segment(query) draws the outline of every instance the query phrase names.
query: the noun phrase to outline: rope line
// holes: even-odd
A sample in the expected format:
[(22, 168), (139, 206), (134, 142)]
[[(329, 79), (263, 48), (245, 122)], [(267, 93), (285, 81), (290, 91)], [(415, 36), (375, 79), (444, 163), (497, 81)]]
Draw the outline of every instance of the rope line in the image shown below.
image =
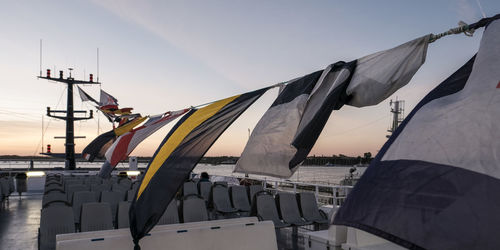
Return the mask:
[(429, 39), (429, 43), (435, 42), (437, 40), (443, 37), (448, 35), (464, 33), (467, 36), (471, 37), (476, 29), (483, 27), (487, 25), (491, 22), (495, 20), (500, 19), (500, 14), (498, 14), (494, 16), (489, 18), (484, 18), (475, 23), (469, 25), (462, 21), (458, 22), (459, 27), (452, 28), (447, 31), (437, 34), (431, 34), (430, 38)]
[[(56, 108), (57, 110), (62, 99), (63, 95), (65, 92), (67, 88), (66, 86), (61, 93), (60, 97), (59, 98), (58, 102), (56, 106)], [(40, 137), (40, 139), (35, 150), (33, 154), (33, 156), (35, 156), (39, 149), (42, 140)], [(49, 119), (46, 126), (45, 127), (44, 131), (43, 129), (43, 134), (45, 134), (50, 124), (53, 119)]]

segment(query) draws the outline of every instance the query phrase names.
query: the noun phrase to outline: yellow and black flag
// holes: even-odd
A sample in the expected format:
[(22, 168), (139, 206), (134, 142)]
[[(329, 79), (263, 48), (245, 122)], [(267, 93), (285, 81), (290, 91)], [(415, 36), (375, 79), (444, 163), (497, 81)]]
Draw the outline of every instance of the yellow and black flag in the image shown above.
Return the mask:
[(131, 205), (129, 214), (131, 234), (134, 240), (135, 249), (139, 249), (138, 241), (148, 233), (156, 224), (179, 189), (194, 167), (223, 132), (252, 104), (270, 88), (265, 88), (220, 100), (202, 108), (189, 111), (172, 129), (160, 145), (149, 164), (143, 179)]

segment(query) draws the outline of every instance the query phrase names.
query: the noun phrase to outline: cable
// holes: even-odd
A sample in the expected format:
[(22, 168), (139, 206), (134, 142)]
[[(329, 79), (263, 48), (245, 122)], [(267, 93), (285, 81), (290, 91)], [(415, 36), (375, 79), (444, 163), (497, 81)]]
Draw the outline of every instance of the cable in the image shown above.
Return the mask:
[[(58, 108), (64, 94), (67, 88), (66, 86), (61, 93), (60, 97), (59, 98), (58, 102), (56, 106), (56, 110)], [(33, 154), (33, 156), (35, 156), (39, 149), (41, 142), (42, 139), (40, 139), (35, 150)], [(45, 134), (52, 120), (53, 119), (49, 119), (45, 128), (43, 131), (44, 135)]]
[(333, 137), (341, 135), (352, 132), (352, 131), (360, 129), (376, 123), (391, 116), (391, 114), (388, 115), (384, 116), (383, 116), (374, 120), (364, 124), (357, 127), (340, 132), (332, 135), (327, 136), (323, 136), (322, 139), (330, 138)]

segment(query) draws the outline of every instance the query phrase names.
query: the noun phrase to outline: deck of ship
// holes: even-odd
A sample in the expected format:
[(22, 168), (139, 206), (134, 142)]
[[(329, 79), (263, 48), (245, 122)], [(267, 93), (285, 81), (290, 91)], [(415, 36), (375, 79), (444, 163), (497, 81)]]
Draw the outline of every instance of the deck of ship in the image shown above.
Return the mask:
[[(38, 249), (38, 231), (40, 220), (41, 203), (42, 195), (40, 194), (33, 194), (23, 195), (20, 197), (13, 194), (10, 196), (8, 202), (7, 200), (0, 204), (0, 249)], [(278, 245), (278, 249), (282, 250), (287, 249), (303, 249), (304, 239), (302, 236), (294, 236), (291, 229), (282, 229), (277, 232)]]
[(0, 249), (38, 249), (38, 231), (40, 220), (40, 212), (42, 205), (41, 200), (43, 195), (39, 194), (22, 195), (21, 197), (12, 194), (8, 200), (1, 203), (0, 210)]

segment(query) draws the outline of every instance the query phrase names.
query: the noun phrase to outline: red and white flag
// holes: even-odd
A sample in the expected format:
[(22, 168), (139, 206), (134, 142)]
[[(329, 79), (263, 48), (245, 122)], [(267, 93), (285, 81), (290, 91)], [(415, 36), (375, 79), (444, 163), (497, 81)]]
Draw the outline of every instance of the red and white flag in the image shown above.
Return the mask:
[(151, 117), (145, 124), (126, 133), (120, 136), (107, 151), (105, 155), (106, 159), (110, 162), (112, 167), (116, 166), (120, 161), (125, 159), (142, 141), (171, 121), (189, 111), (189, 109), (183, 109), (183, 110), (168, 112), (164, 114)]
[(101, 110), (110, 109), (118, 109), (118, 104), (117, 99), (112, 96), (104, 91), (102, 90), (101, 89), (100, 98), (100, 103), (99, 101), (100, 108)]

